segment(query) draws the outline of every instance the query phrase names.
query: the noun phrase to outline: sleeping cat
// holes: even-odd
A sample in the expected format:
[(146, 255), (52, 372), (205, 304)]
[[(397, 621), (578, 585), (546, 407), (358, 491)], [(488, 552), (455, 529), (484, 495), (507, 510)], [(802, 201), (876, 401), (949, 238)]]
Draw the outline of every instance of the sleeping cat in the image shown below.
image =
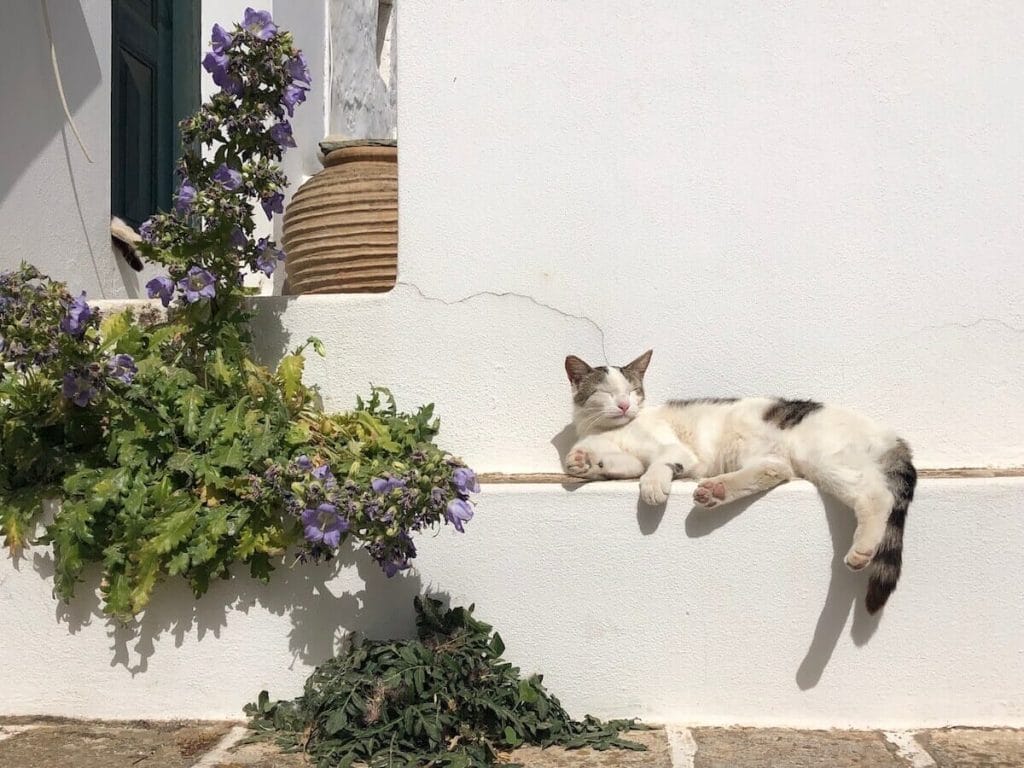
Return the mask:
[(844, 560), (853, 571), (872, 566), (866, 600), (867, 611), (877, 613), (895, 588), (901, 571), (903, 528), (908, 507), (913, 497), (917, 477), (909, 446), (892, 431), (855, 412), (811, 401), (770, 398), (707, 398), (671, 401), (660, 407), (644, 408), (643, 378), (651, 358), (650, 350), (623, 367), (592, 367), (576, 356), (567, 357), (564, 364), (572, 387), (575, 425), (579, 439), (566, 458), (565, 470), (572, 475), (593, 479), (639, 478), (641, 498), (654, 506), (667, 501), (673, 479), (684, 477), (699, 480), (693, 498), (696, 504), (709, 509), (772, 488), (795, 477), (806, 479), (852, 508), (857, 520), (853, 543)]

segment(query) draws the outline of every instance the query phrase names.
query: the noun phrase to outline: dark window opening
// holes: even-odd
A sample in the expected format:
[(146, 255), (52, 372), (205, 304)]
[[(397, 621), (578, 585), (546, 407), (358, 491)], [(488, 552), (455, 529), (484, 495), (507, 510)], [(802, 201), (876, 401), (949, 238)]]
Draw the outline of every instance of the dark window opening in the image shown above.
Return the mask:
[(136, 228), (157, 210), (169, 210), (174, 186), (174, 165), (180, 152), (179, 122), (199, 106), (200, 0), (112, 0), (111, 176), (112, 182), (111, 212)]

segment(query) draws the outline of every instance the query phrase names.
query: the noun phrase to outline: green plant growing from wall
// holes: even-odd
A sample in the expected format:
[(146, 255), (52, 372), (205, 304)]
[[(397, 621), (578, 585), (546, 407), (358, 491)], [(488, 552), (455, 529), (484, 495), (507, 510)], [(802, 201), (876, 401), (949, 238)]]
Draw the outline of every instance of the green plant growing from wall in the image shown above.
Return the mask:
[(325, 413), (303, 378), (305, 351), (325, 352), (314, 338), (269, 368), (254, 358), (250, 325), (254, 311), (241, 278), (249, 270), (271, 275), (283, 256), (270, 239), (254, 237), (253, 200), (269, 219), (282, 211), (284, 178), (277, 166), (283, 150), (294, 145), (289, 118), (305, 98), (311, 77), (304, 57), (266, 13), (250, 10), (233, 31), (214, 26), (212, 49), (203, 62), (221, 90), (181, 125), (185, 147), (173, 209), (148, 220), (141, 229), (144, 254), (167, 271), (146, 284), (150, 298), (160, 298), (167, 316), (138, 317), (131, 311), (106, 316), (27, 264), (0, 278), (0, 531), (13, 554), (33, 542), (42, 500), (53, 497), (61, 502), (39, 543), (53, 545), (57, 596), (70, 599), (90, 562), (101, 564), (104, 609), (124, 620), (144, 610), (158, 581), (183, 576), (198, 596), (239, 561), (263, 581), (290, 548), (303, 560), (329, 560), (347, 541), (366, 548), (389, 576), (403, 571), (415, 556), (414, 533), (447, 522), (460, 531), (474, 513), (470, 495), (480, 490), (474, 472), (433, 444), (438, 427), (430, 406), (402, 414), (387, 391), (377, 388), (350, 413)]

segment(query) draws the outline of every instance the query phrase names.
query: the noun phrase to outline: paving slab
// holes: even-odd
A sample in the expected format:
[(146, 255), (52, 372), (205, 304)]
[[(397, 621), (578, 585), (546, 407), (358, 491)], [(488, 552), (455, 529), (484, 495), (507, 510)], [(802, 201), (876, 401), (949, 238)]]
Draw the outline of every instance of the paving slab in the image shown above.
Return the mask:
[(530, 746), (522, 747), (511, 752), (506, 759), (510, 762), (519, 763), (529, 768), (672, 768), (669, 746), (664, 729), (644, 731), (635, 731), (624, 734), (623, 738), (641, 743), (648, 747), (647, 751), (612, 750), (598, 751), (588, 748), (576, 750), (567, 750), (554, 747), (546, 749)]
[(917, 733), (917, 740), (933, 758), (938, 768), (1021, 768), (1024, 764), (1024, 730), (951, 728)]
[(0, 742), (0, 766), (7, 768), (54, 768), (62, 765), (81, 768), (189, 768), (227, 732), (229, 723), (177, 723), (173, 722), (120, 724), (81, 722), (58, 723), (46, 722), (35, 727), (14, 733)]
[(232, 748), (227, 756), (220, 762), (215, 764), (215, 768), (309, 768), (313, 764), (300, 753), (285, 754), (270, 741), (260, 741)]
[(694, 768), (885, 768), (907, 768), (907, 763), (895, 755), (881, 733), (873, 731), (833, 731), (738, 728), (694, 728), (690, 729), (697, 746)]
[[(502, 757), (503, 761), (521, 764), (527, 768), (672, 768), (669, 746), (663, 729), (631, 732), (624, 737), (648, 746), (648, 751), (607, 750), (598, 752), (592, 749), (567, 750), (554, 747), (546, 749), (531, 746), (519, 748)], [(238, 746), (215, 768), (308, 768), (311, 764), (300, 754), (283, 754), (267, 741)]]

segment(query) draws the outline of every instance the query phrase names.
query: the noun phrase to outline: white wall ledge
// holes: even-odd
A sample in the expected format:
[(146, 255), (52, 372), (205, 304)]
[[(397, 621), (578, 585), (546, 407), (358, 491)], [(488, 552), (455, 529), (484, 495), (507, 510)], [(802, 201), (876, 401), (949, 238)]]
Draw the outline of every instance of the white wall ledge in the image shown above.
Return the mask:
[(390, 581), (364, 556), (345, 554), (336, 567), (281, 568), (266, 587), (244, 576), (215, 584), (208, 595), (195, 602), (180, 579), (159, 585), (150, 609), (131, 631), (108, 623), (88, 589), (67, 607), (53, 601), (48, 550), (38, 547), (18, 563), (0, 557), (0, 657), (9, 660), (0, 674), (0, 713), (129, 718), (232, 718), (263, 687), (276, 696), (296, 696), (312, 666), (326, 658), (344, 633), (357, 629), (377, 638), (412, 632), (412, 596), (424, 590), (448, 594), (454, 604), (476, 603), (479, 616), (502, 632), (509, 658), (528, 672), (545, 672), (545, 682), (572, 712), (684, 723), (899, 728), (951, 725), (1024, 726), (1024, 586), (1019, 577), (1020, 551), (1024, 551), (1023, 478), (922, 479), (908, 518), (903, 579), (877, 620), (863, 610), (865, 574), (852, 574), (840, 562), (852, 537), (853, 515), (802, 482), (783, 486), (748, 504), (711, 511), (690, 509), (691, 483), (677, 483), (664, 510), (640, 505), (634, 483), (592, 483), (569, 492), (552, 484), (487, 484), (465, 536), (446, 528), (415, 540), (420, 552), (414, 571)]

